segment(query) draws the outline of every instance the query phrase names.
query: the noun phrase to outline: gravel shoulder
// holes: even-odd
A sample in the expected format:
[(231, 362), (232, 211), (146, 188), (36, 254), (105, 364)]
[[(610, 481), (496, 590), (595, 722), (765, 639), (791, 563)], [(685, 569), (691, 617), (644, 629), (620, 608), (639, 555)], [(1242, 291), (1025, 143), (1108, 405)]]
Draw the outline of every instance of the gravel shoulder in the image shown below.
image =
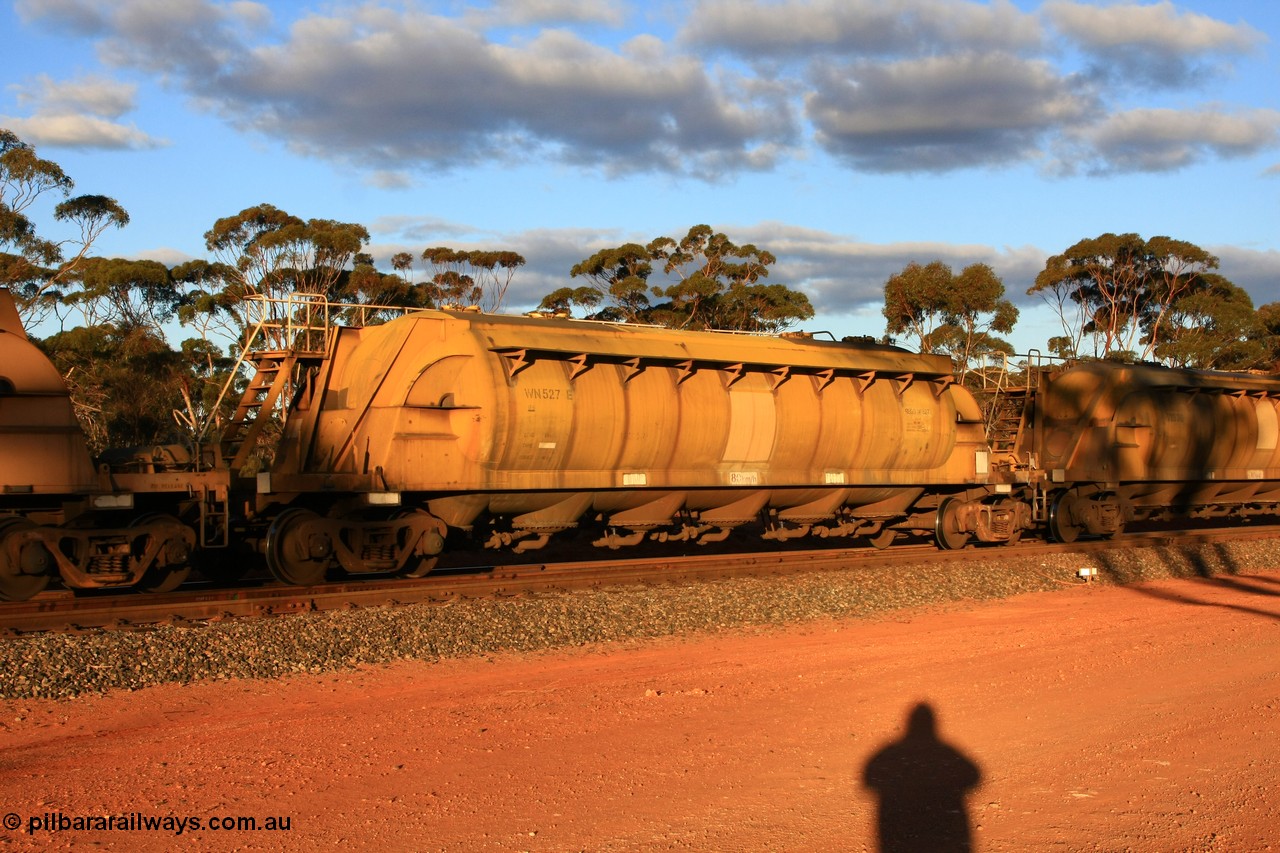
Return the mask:
[[(0, 832), (6, 849), (57, 849), (91, 845), (111, 849), (312, 849), (332, 845), (399, 850), (877, 850), (883, 837), (909, 830), (908, 849), (934, 849), (957, 833), (970, 834), (977, 850), (1267, 850), (1280, 846), (1275, 818), (1280, 736), (1280, 583), (1273, 541), (1191, 557), (1147, 553), (1104, 566), (1110, 578), (1135, 582), (1071, 585), (1054, 566), (1036, 567), (1045, 588), (1004, 598), (961, 590), (959, 600), (921, 601), (915, 594), (938, 580), (901, 578), (868, 613), (814, 614), (782, 627), (725, 601), (736, 596), (662, 588), (677, 613), (686, 594), (724, 598), (685, 628), (540, 650), (522, 648), (372, 664), (355, 661), (331, 671), (250, 678), (211, 678), (60, 699), (21, 697), (0, 700), (0, 813), (17, 815), (21, 827)], [(198, 830), (79, 829), (26, 831), (30, 820), (132, 816), (288, 818), (288, 830)], [(780, 613), (819, 594), (814, 578), (773, 583), (761, 596)], [(528, 637), (559, 627), (537, 608), (524, 611)], [(614, 609), (655, 618), (632, 599), (613, 597)], [(574, 595), (545, 612), (569, 612), (590, 598)], [(169, 665), (157, 657), (138, 669)], [(3, 670), (15, 687), (15, 663)], [(912, 815), (905, 831), (895, 815)]]

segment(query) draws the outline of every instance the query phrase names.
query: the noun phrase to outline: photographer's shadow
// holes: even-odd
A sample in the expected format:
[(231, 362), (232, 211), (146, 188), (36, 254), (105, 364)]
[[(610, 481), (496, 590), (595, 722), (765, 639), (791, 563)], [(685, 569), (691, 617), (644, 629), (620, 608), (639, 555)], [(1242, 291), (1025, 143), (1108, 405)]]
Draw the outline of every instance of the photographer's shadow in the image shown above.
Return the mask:
[(908, 714), (905, 735), (883, 747), (869, 759), (864, 769), (863, 781), (879, 798), (877, 832), (881, 853), (971, 853), (973, 846), (966, 796), (982, 782), (981, 768), (957, 749), (937, 737), (935, 712), (928, 703), (919, 703)]

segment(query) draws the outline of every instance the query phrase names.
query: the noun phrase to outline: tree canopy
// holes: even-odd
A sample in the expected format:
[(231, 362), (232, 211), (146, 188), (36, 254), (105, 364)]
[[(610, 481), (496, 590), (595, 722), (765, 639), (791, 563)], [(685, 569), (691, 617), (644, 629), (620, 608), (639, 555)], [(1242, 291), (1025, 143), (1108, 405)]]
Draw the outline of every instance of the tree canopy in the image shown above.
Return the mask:
[(649, 298), (648, 279), (653, 271), (653, 258), (647, 248), (635, 243), (626, 243), (620, 246), (600, 250), (573, 266), (570, 271), (571, 277), (586, 277), (592, 284), (578, 288), (561, 288), (544, 298), (539, 308), (568, 312), (574, 304), (585, 309), (593, 319), (629, 322), (646, 322), (652, 308)]
[(1261, 327), (1261, 322), (1250, 297), (1245, 291), (1219, 275), (1206, 275), (1202, 286), (1174, 301), (1167, 312), (1165, 321), (1157, 330), (1153, 352), (1160, 360), (1175, 366), (1227, 370), (1252, 368), (1268, 360), (1268, 348)]
[[(517, 253), (503, 250), (460, 250), (441, 246), (425, 249), (421, 256), (429, 265), (431, 287), (429, 297), (435, 304), (447, 304), (464, 306), (475, 304), (490, 312), (500, 311), (505, 301), (507, 292), (517, 269), (526, 263), (525, 258)], [(412, 259), (399, 256), (402, 270)]]
[[(777, 258), (751, 244), (738, 245), (706, 225), (694, 225), (680, 241), (660, 236), (644, 246), (634, 243), (602, 249), (572, 267), (571, 277), (586, 277), (591, 283), (585, 287), (557, 289), (543, 298), (539, 309), (568, 313), (575, 307), (583, 308), (590, 319), (651, 323), (676, 328), (776, 332), (815, 315), (807, 295), (781, 284), (763, 284)], [(675, 281), (662, 288), (651, 283), (657, 262), (662, 264), (662, 274)]]
[(1012, 353), (1012, 346), (993, 333), (1011, 333), (1018, 316), (1018, 309), (1004, 297), (1004, 284), (991, 267), (981, 263), (970, 264), (956, 275), (946, 263), (936, 260), (926, 264), (910, 263), (886, 282), (884, 312), (889, 335), (907, 335), (916, 339), (921, 352), (942, 352), (952, 356), (958, 371), (964, 372), (974, 359), (986, 353), (999, 352)]
[(1253, 335), (1261, 344), (1264, 353), (1262, 363), (1257, 366), (1280, 374), (1280, 302), (1272, 302), (1259, 307), (1256, 314)]
[(174, 413), (183, 410), (183, 393), (190, 394), (191, 378), (183, 352), (173, 350), (159, 333), (145, 327), (119, 327), (109, 323), (78, 327), (51, 335), (40, 343), (68, 383), (76, 414), (94, 453), (108, 448), (171, 443), (184, 437)]
[[(75, 184), (57, 163), (39, 157), (34, 149), (9, 130), (0, 128), (0, 285), (7, 286), (14, 294), (24, 321), (29, 324), (46, 315), (61, 301), (60, 287), (71, 282), (76, 272), (87, 258), (93, 244), (107, 228), (122, 228), (129, 223), (129, 215), (116, 200), (102, 195), (70, 196)], [(32, 218), (36, 202), (48, 197), (63, 199), (52, 208), (52, 220), (70, 226), (76, 233), (57, 239), (43, 235)]]
[(1132, 353), (1145, 360), (1152, 357), (1174, 306), (1182, 298), (1210, 287), (1208, 275), (1219, 266), (1218, 258), (1193, 243), (1160, 236), (1145, 240), (1136, 233), (1119, 234), (1110, 233), (1079, 241), (1060, 255), (1051, 256), (1028, 293), (1042, 295), (1058, 314), (1065, 334), (1051, 341), (1051, 348), (1060, 355), (1079, 356), (1086, 336), (1092, 340), (1094, 357), (1121, 351)]
[(242, 295), (258, 294), (279, 297), (294, 293), (320, 295), (338, 301), (344, 272), (369, 239), (368, 230), (362, 225), (325, 219), (303, 220), (269, 204), (261, 204), (243, 210), (237, 214), (219, 219), (205, 235), (206, 246), (220, 264), (219, 269), (231, 275), (230, 288)]

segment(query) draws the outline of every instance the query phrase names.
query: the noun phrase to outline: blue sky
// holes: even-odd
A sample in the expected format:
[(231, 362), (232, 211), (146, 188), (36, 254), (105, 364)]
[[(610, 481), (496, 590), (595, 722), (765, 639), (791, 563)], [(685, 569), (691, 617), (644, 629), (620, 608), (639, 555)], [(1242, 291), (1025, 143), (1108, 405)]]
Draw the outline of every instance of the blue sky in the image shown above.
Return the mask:
[[(1250, 292), (1256, 305), (1280, 299), (1280, 6), (1271, 2), (963, 2), (956, 0), (716, 0), (661, 2), (538, 0), (483, 3), (213, 2), (209, 0), (19, 0), (1, 6), (0, 123), (64, 167), (80, 192), (112, 195), (131, 213), (131, 224), (100, 239), (96, 254), (177, 261), (206, 256), (202, 234), (219, 218), (265, 202), (299, 216), (361, 223), (370, 229), (376, 259), (438, 245), (516, 250), (529, 260), (512, 284), (513, 310), (568, 282), (568, 268), (601, 247), (682, 234), (702, 222), (778, 256), (772, 278), (808, 292), (819, 314), (804, 326), (844, 334), (882, 334), (882, 284), (909, 261), (990, 262), (1024, 313), (1012, 340), (1018, 348), (1043, 347), (1057, 322), (1027, 289), (1048, 256), (1108, 230), (1188, 239), (1219, 255), (1222, 273)], [(66, 236), (36, 212), (45, 236)]]

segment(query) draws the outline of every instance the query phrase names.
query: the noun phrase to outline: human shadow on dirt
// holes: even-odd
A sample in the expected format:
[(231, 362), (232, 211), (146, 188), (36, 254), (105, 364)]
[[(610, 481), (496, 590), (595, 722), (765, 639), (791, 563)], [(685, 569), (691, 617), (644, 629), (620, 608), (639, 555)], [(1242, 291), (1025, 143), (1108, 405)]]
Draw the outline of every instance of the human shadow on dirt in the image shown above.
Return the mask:
[[(1280, 592), (1267, 586), (1280, 584), (1280, 580), (1255, 576), (1246, 578), (1239, 577), (1240, 568), (1226, 548), (1220, 544), (1206, 546), (1189, 553), (1172, 549), (1157, 549), (1169, 570), (1169, 577), (1200, 580), (1217, 587), (1266, 598), (1280, 598)], [(1280, 610), (1270, 610), (1238, 604), (1203, 600), (1187, 595), (1140, 585), (1130, 585), (1143, 580), (1124, 564), (1122, 555), (1101, 552), (1095, 555), (1103, 575), (1124, 584), (1125, 589), (1146, 596), (1163, 600), (1197, 606), (1222, 608), (1280, 620)]]
[(903, 737), (887, 744), (870, 757), (864, 768), (863, 783), (878, 796), (877, 835), (881, 853), (970, 853), (973, 849), (970, 820), (966, 800), (967, 793), (981, 784), (982, 776), (979, 765), (937, 736), (935, 712), (929, 703), (919, 703), (909, 712)]

